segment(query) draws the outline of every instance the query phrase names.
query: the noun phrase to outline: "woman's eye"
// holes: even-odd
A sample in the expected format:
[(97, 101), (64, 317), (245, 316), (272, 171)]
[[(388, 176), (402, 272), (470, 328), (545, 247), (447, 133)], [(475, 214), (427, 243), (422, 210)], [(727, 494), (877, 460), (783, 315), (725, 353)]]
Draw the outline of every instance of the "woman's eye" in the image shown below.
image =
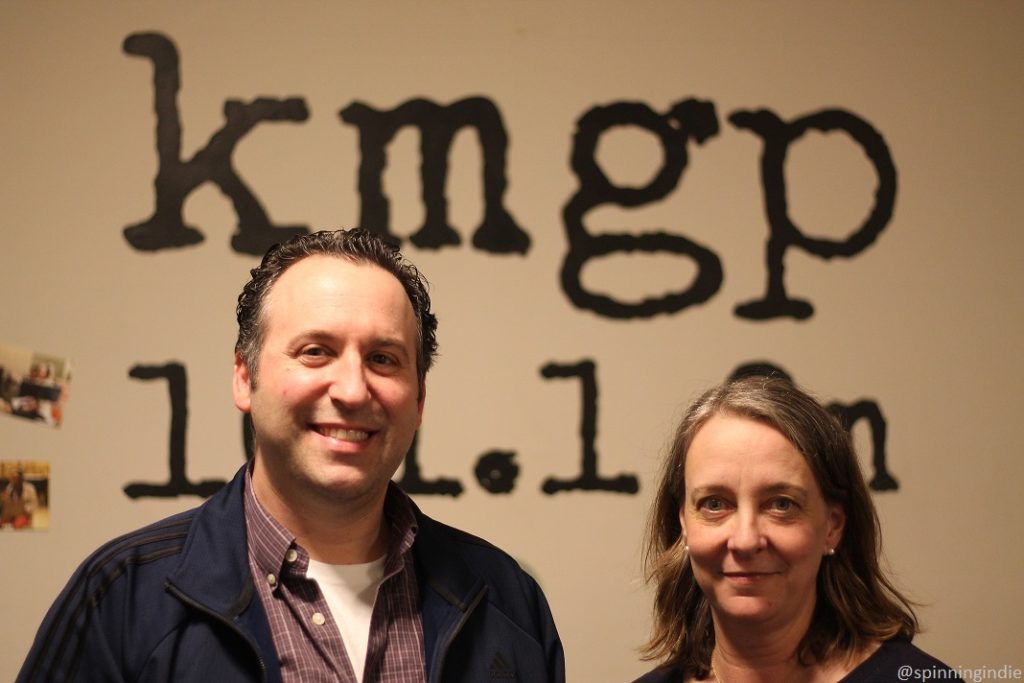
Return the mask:
[(795, 508), (795, 503), (791, 499), (785, 498), (779, 498), (772, 501), (772, 508), (777, 511), (782, 512), (789, 512)]
[(725, 503), (722, 499), (715, 497), (710, 497), (701, 501), (698, 506), (701, 509), (712, 512), (722, 511), (725, 507)]

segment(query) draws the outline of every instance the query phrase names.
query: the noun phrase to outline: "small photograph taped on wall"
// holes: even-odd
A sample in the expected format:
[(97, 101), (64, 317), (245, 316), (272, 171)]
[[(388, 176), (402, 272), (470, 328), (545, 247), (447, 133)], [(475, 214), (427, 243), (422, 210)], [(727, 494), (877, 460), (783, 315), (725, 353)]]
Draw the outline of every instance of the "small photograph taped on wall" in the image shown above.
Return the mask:
[(70, 383), (71, 363), (66, 359), (0, 343), (0, 413), (58, 427), (62, 421)]
[(49, 495), (50, 467), (47, 461), (15, 461), (1, 460), (0, 465), (0, 530), (6, 531), (17, 530), (48, 530), (50, 521), (49, 508)]

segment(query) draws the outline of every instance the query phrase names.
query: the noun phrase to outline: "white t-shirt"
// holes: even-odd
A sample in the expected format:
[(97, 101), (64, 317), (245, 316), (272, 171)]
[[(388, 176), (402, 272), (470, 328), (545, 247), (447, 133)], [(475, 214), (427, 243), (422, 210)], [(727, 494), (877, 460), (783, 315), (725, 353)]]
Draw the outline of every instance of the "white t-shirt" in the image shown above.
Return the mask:
[(369, 563), (349, 565), (332, 565), (310, 559), (306, 575), (317, 582), (340, 632), (349, 659), (358, 681), (362, 683), (374, 604), (384, 571), (385, 556)]

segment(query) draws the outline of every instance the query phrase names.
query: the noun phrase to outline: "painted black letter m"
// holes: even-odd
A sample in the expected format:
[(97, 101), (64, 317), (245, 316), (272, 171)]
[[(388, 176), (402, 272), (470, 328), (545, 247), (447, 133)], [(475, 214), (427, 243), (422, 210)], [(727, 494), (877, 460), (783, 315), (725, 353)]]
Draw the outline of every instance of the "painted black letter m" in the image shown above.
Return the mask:
[(416, 126), (420, 132), (422, 198), (425, 209), (425, 222), (409, 239), (420, 248), (436, 249), (460, 244), (461, 238), (449, 223), (445, 187), (448, 171), (448, 156), (455, 134), (460, 128), (471, 126), (476, 129), (483, 156), (484, 219), (471, 238), (476, 248), (493, 253), (526, 253), (530, 245), (529, 235), (520, 228), (502, 204), (507, 182), (505, 170), (508, 139), (499, 111), (492, 101), (482, 97), (469, 97), (444, 107), (422, 98), (410, 100), (389, 111), (381, 111), (360, 102), (354, 102), (340, 112), (343, 122), (359, 127), (361, 159), (358, 184), (361, 201), (360, 226), (384, 237), (396, 245), (401, 240), (390, 231), (389, 202), (383, 191), (383, 173), (387, 165), (386, 148), (401, 127)]

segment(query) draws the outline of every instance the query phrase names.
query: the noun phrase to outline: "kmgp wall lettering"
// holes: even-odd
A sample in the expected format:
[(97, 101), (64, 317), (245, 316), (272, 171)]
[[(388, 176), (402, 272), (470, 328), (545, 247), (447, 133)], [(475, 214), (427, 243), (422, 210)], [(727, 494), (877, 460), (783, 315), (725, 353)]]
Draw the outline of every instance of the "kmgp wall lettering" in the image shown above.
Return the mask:
[[(580, 185), (562, 209), (568, 247), (560, 272), (561, 291), (575, 307), (609, 319), (641, 319), (674, 314), (712, 299), (724, 281), (721, 261), (713, 251), (681, 234), (663, 231), (593, 234), (584, 223), (588, 212), (603, 205), (638, 207), (665, 199), (679, 186), (694, 147), (705, 145), (722, 132), (714, 103), (690, 97), (660, 113), (645, 103), (621, 101), (591, 108), (578, 119), (569, 164)], [(855, 256), (871, 246), (892, 219), (897, 187), (896, 170), (884, 138), (868, 121), (849, 111), (832, 108), (786, 121), (770, 110), (737, 110), (726, 118), (734, 129), (754, 134), (761, 139), (760, 178), (769, 234), (765, 249), (767, 285), (763, 296), (734, 306), (735, 317), (752, 321), (786, 318), (805, 321), (815, 314), (812, 302), (787, 294), (784, 259), (791, 247), (824, 259)], [(390, 225), (390, 202), (382, 187), (388, 146), (402, 127), (415, 127), (420, 134), (421, 180), (425, 222), (407, 239), (419, 249), (458, 248), (463, 238), (448, 221), (446, 187), (449, 153), (455, 134), (463, 128), (475, 129), (482, 157), (483, 219), (470, 238), (473, 248), (496, 256), (529, 254), (531, 237), (506, 206), (508, 134), (499, 107), (487, 97), (471, 96), (444, 106), (418, 97), (385, 111), (355, 100), (338, 113), (342, 122), (359, 130), (358, 188), (361, 226), (400, 244)], [(205, 239), (200, 228), (183, 223), (183, 203), (198, 187), (211, 182), (231, 201), (238, 223), (230, 248), (241, 254), (260, 255), (273, 244), (309, 230), (309, 225), (273, 225), (257, 194), (236, 173), (231, 157), (239, 142), (261, 122), (306, 122), (311, 115), (304, 98), (259, 97), (250, 101), (226, 100), (223, 107), (225, 123), (188, 161), (181, 158), (182, 127), (177, 102), (181, 81), (177, 47), (165, 34), (138, 32), (124, 39), (124, 52), (152, 61), (158, 171), (154, 183), (155, 208), (151, 217), (123, 229), (124, 237), (135, 250), (151, 252), (197, 245)], [(873, 205), (863, 223), (842, 241), (808, 237), (789, 216), (785, 172), (788, 147), (811, 131), (844, 133), (865, 153), (878, 179)], [(632, 303), (584, 288), (581, 270), (594, 257), (634, 253), (681, 255), (693, 261), (697, 271), (687, 288)], [(592, 359), (546, 364), (539, 371), (543, 380), (578, 379), (581, 388), (579, 476), (569, 479), (546, 478), (542, 492), (597, 491), (637, 494), (640, 485), (636, 474), (601, 475), (597, 449), (598, 367)], [(171, 407), (168, 481), (161, 483), (130, 482), (123, 488), (129, 498), (211, 494), (225, 482), (218, 480), (192, 482), (186, 477), (187, 371), (182, 363), (135, 364), (128, 376), (145, 381), (166, 379)], [(596, 161), (596, 149), (602, 134), (619, 126), (636, 126), (658, 138), (664, 163), (645, 187), (620, 187), (612, 183)], [(833, 404), (849, 429), (863, 419), (872, 431), (873, 490), (896, 490), (899, 484), (886, 467), (884, 417), (877, 403), (865, 398), (852, 404)], [(494, 449), (478, 456), (473, 472), (480, 487), (494, 495), (512, 492), (519, 471), (514, 452)], [(410, 493), (458, 496), (464, 491), (463, 481), (452, 477), (422, 478), (416, 441), (407, 456), (401, 485)], [(757, 369), (784, 372), (768, 363), (747, 363), (735, 372)], [(248, 453), (250, 426), (243, 419), (243, 442)]]

